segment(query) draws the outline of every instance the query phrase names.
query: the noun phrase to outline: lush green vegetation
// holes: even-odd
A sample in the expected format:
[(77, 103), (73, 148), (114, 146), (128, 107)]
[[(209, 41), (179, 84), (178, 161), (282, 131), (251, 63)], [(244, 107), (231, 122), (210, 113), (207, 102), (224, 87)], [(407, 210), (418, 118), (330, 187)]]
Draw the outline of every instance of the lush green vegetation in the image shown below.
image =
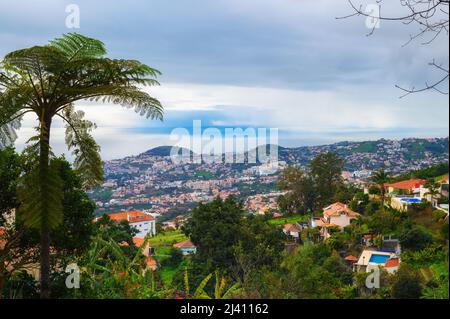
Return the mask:
[(358, 147), (354, 148), (352, 151), (356, 153), (376, 153), (378, 148), (377, 147), (377, 142), (363, 142), (359, 144)]
[(308, 217), (304, 215), (294, 215), (292, 216), (284, 217), (272, 219), (269, 220), (269, 223), (273, 225), (277, 225), (294, 224), (300, 222), (306, 222), (308, 219)]
[(157, 234), (157, 236), (150, 238), (149, 243), (150, 244), (155, 247), (167, 246), (171, 246), (175, 243), (183, 241), (187, 239), (187, 238), (180, 230), (176, 230), (174, 231), (164, 231)]
[(291, 214), (312, 215), (333, 202), (339, 201), (346, 202), (352, 199), (355, 190), (343, 183), (341, 175), (344, 164), (343, 160), (333, 153), (325, 153), (317, 156), (309, 165), (309, 173), (297, 167), (287, 167), (282, 173), (278, 181), (278, 188), (287, 192), (278, 198), (278, 205), (283, 213)]
[(102, 201), (106, 202), (110, 200), (112, 196), (112, 190), (110, 189), (103, 189), (99, 190), (94, 190), (94, 193), (95, 197)]
[[(280, 178), (280, 183), (288, 193), (309, 187), (303, 181), (312, 181), (311, 196), (315, 214), (320, 212), (321, 201), (328, 197), (328, 202), (340, 199), (362, 215), (342, 231), (330, 229), (332, 236), (324, 241), (316, 229), (305, 229), (292, 249), (285, 250), (285, 242), (294, 243), (281, 232), (283, 224), (307, 221), (310, 215), (302, 210), (306, 205), (304, 199), (289, 203), (293, 211), (280, 218), (249, 215), (243, 208), (243, 204), (232, 197), (225, 200), (218, 198), (209, 203), (197, 205), (188, 221), (179, 231), (159, 231), (157, 236), (145, 239), (145, 244), (137, 248), (132, 240), (137, 231), (126, 222), (115, 224), (105, 215), (93, 225), (94, 207), (83, 190), (81, 180), (65, 159), (53, 159), (64, 184), (64, 216), (62, 224), (52, 231), (52, 256), (50, 284), (52, 298), (172, 298), (176, 296), (188, 298), (448, 298), (448, 223), (443, 212), (434, 210), (428, 203), (416, 204), (407, 212), (401, 212), (370, 198), (363, 191), (344, 185), (338, 177), (341, 163), (332, 156), (322, 156), (314, 163), (321, 163), (321, 169), (306, 173), (296, 168), (288, 168)], [(2, 296), (14, 298), (37, 298), (40, 292), (39, 284), (26, 271), (40, 260), (35, 250), (39, 245), (39, 232), (26, 227), (19, 219), (14, 228), (8, 228), (6, 239), (16, 238), (15, 245), (0, 251), (0, 265), (12, 260), (18, 251), (21, 257), (13, 263), (13, 269), (0, 268)], [(343, 257), (349, 255), (357, 256), (366, 248), (361, 238), (367, 234), (374, 235), (373, 247), (379, 248), (384, 246), (382, 235), (390, 235), (399, 239), (402, 246), (400, 269), (394, 274), (381, 271), (381, 288), (375, 290), (365, 287), (366, 272), (354, 272)], [(28, 168), (25, 155), (18, 155), (12, 149), (0, 150), (0, 172), (2, 188), (6, 190), (0, 198), (1, 225), (5, 225), (6, 213), (17, 205), (17, 180)], [(70, 290), (65, 287), (65, 266), (75, 262), (81, 269), (81, 289)], [(183, 256), (180, 250), (173, 248), (173, 244), (190, 238), (197, 247), (196, 255)], [(157, 261), (158, 270), (152, 271), (147, 265), (149, 260), (143, 253), (147, 246), (152, 247), (150, 259)], [(373, 180), (374, 185), (382, 184), (386, 176), (380, 171)], [(331, 182), (333, 191), (320, 189)]]
[(399, 181), (412, 178), (424, 179), (426, 180), (431, 179), (435, 179), (439, 180), (445, 176), (448, 175), (449, 171), (449, 163), (447, 162), (448, 163), (443, 163), (419, 170), (413, 171), (409, 173), (399, 175), (392, 179), (393, 183), (395, 181)]

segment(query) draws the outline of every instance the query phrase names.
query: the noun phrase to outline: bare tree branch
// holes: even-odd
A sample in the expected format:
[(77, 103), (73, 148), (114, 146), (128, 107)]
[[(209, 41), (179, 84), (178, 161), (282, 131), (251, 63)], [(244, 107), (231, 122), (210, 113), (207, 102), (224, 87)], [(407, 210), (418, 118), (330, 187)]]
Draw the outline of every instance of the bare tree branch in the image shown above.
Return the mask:
[[(399, 0), (401, 5), (408, 10), (407, 14), (401, 15), (396, 17), (382, 16), (381, 11), (383, 0), (376, 0), (379, 10), (378, 15), (374, 15), (365, 11), (362, 5), (356, 6), (352, 0), (348, 0), (353, 13), (346, 16), (335, 18), (338, 19), (345, 19), (357, 16), (362, 16), (374, 19), (373, 21), (397, 21), (406, 25), (410, 25), (414, 24), (418, 26), (418, 32), (410, 35), (409, 40), (402, 46), (405, 46), (420, 38), (426, 38), (420, 43), (423, 45), (428, 45), (437, 40), (442, 35), (449, 36), (449, 0)], [(425, 83), (424, 87), (417, 89), (414, 87), (407, 89), (398, 85), (395, 86), (406, 93), (399, 98), (402, 98), (410, 94), (432, 90), (445, 95), (449, 93), (439, 87), (449, 79), (449, 70), (433, 61), (429, 65), (444, 73), (439, 79), (431, 84)], [(376, 29), (376, 24), (366, 36), (372, 36)]]

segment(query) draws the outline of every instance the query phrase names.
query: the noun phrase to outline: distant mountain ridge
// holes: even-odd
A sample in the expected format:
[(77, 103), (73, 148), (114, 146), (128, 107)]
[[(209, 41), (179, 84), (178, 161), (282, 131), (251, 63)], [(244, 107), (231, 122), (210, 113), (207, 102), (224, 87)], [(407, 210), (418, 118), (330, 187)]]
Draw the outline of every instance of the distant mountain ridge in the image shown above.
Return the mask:
[[(289, 164), (307, 165), (314, 157), (321, 153), (333, 152), (345, 159), (345, 170), (352, 170), (390, 168), (394, 171), (401, 171), (407, 169), (416, 169), (428, 165), (445, 162), (449, 161), (449, 137), (443, 138), (407, 138), (400, 140), (395, 140), (381, 139), (374, 141), (370, 141), (352, 142), (346, 141), (325, 145), (296, 147), (292, 148), (278, 146), (278, 160), (283, 161)], [(171, 146), (160, 146), (147, 151), (140, 155), (170, 157)], [(268, 151), (271, 145), (262, 145), (257, 147), (263, 151), (265, 146)], [(193, 152), (185, 148), (184, 152), (190, 152), (192, 157)], [(248, 152), (244, 152), (245, 159), (248, 159)], [(181, 147), (178, 153), (181, 154)], [(256, 164), (260, 164), (258, 160)]]
[[(351, 153), (375, 153), (380, 145), (384, 146), (388, 143), (397, 143), (412, 152), (413, 154), (428, 151), (434, 153), (449, 153), (449, 137), (444, 138), (431, 138), (427, 139), (421, 138), (407, 138), (400, 140), (381, 139), (372, 141), (358, 141), (354, 142), (348, 141), (344, 141), (331, 144), (316, 145), (312, 146), (288, 147), (278, 146), (278, 153), (291, 152), (299, 152), (316, 149), (336, 149), (338, 153), (347, 154), (350, 152), (346, 151), (338, 151), (350, 147), (352, 148)], [(170, 156), (170, 154), (172, 147), (167, 145), (153, 148), (141, 154), (145, 155), (166, 157), (164, 156)], [(178, 153), (181, 154), (182, 150), (195, 154), (190, 150), (186, 148), (179, 147)], [(266, 147), (269, 151), (271, 144), (257, 146), (257, 149)]]
[[(139, 155), (158, 156), (163, 157), (167, 157), (171, 155), (172, 146), (161, 146), (150, 149)], [(179, 148), (178, 150), (178, 154), (182, 154), (184, 152), (192, 154), (190, 155), (194, 154), (193, 152), (186, 148)]]

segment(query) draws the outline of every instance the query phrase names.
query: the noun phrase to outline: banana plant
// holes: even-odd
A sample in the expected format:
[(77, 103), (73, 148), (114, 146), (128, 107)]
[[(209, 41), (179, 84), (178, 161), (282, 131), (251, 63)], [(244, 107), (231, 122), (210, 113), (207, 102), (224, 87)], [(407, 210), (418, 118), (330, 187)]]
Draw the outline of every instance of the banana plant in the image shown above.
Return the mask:
[[(196, 299), (228, 299), (232, 297), (234, 293), (237, 293), (240, 289), (240, 283), (234, 283), (231, 287), (226, 290), (227, 284), (225, 277), (221, 277), (218, 270), (208, 275), (204, 278), (196, 289), (193, 295), (191, 297), (189, 293), (188, 277), (188, 273), (185, 269), (184, 279), (185, 277), (185, 292), (187, 298)], [(205, 290), (205, 288), (213, 276), (215, 274), (215, 282), (214, 295), (210, 296)]]

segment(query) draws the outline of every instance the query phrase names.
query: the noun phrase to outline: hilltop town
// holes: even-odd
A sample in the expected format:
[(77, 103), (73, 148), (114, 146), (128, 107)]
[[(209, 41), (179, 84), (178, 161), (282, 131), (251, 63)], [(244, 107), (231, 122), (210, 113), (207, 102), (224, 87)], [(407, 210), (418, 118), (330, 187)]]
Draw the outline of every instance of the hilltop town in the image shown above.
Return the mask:
[(397, 141), (384, 139), (367, 142), (345, 142), (321, 146), (309, 146), (297, 148), (287, 148), (279, 147), (279, 161), (276, 165), (256, 163), (230, 164), (226, 163), (200, 164), (183, 163), (179, 164), (173, 162), (170, 156), (170, 147), (159, 147), (138, 155), (105, 162), (105, 181), (101, 187), (90, 191), (90, 196), (97, 204), (97, 214), (136, 209), (143, 210), (153, 214), (160, 221), (167, 221), (181, 215), (185, 215), (199, 202), (207, 202), (218, 196), (224, 198), (233, 195), (245, 200), (247, 209), (255, 213), (263, 213), (277, 209), (275, 202), (278, 195), (276, 182), (279, 172), (288, 165), (296, 165), (304, 167), (318, 154), (330, 152), (336, 153), (345, 160), (343, 178), (349, 183), (364, 184), (375, 170), (383, 168), (395, 175), (448, 161), (449, 151), (447, 138), (418, 139), (411, 138)]

